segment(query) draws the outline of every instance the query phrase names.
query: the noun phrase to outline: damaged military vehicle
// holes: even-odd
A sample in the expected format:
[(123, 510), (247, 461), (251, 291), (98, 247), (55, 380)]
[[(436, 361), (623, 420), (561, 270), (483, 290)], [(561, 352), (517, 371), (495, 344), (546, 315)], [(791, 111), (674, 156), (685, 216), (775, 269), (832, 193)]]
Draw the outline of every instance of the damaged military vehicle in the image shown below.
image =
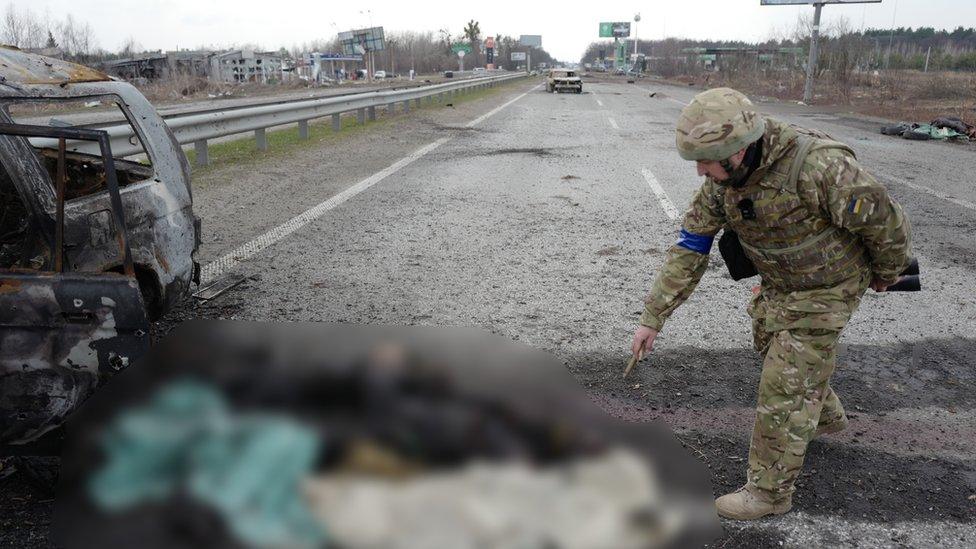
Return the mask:
[(174, 136), (148, 100), (135, 87), (83, 66), (0, 46), (0, 445), (19, 445), (33, 441), (54, 428), (108, 377), (126, 366), (149, 347), (149, 320), (166, 312), (186, 296), (200, 272), (194, 257), (200, 241), (200, 222), (193, 214), (188, 164)]

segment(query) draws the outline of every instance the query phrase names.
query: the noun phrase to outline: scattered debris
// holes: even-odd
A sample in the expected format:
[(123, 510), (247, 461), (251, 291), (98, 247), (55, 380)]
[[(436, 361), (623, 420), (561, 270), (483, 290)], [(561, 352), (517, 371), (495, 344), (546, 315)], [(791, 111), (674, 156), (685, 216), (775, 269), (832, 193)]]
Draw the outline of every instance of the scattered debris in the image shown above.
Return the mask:
[(561, 178), (563, 180), (577, 180), (582, 179), (578, 176), (574, 175), (570, 174), (571, 175), (566, 175)]
[(649, 97), (653, 98), (657, 96), (658, 94), (658, 92), (651, 92), (649, 95)]
[(225, 276), (202, 288), (193, 294), (193, 297), (205, 302), (213, 299), (244, 282), (247, 277), (235, 274), (231, 274)]
[(885, 135), (899, 136), (911, 140), (933, 140), (956, 139), (962, 137), (970, 139), (976, 139), (976, 127), (969, 124), (956, 117), (938, 117), (928, 124), (909, 123), (903, 122), (891, 125), (882, 126), (880, 132)]

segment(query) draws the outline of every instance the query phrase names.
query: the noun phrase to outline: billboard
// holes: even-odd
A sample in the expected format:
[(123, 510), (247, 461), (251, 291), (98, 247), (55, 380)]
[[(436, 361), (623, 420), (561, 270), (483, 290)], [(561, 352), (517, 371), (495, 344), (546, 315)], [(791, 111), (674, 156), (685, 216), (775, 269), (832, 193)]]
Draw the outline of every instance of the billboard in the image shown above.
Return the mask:
[(761, 5), (798, 5), (821, 4), (847, 4), (870, 3), (879, 3), (883, 0), (760, 0)]
[(622, 38), (630, 36), (630, 22), (601, 22), (599, 25), (599, 37), (605, 37)]
[(525, 61), (526, 59), (526, 53), (524, 52), (511, 52), (511, 61)]
[(385, 49), (385, 44), (383, 27), (374, 27), (370, 28), (348, 31), (339, 33), (338, 38), (344, 54), (349, 55), (361, 55), (368, 52), (375, 51), (380, 51)]
[(521, 35), (519, 42), (521, 46), (534, 47), (541, 47), (542, 45), (541, 35)]

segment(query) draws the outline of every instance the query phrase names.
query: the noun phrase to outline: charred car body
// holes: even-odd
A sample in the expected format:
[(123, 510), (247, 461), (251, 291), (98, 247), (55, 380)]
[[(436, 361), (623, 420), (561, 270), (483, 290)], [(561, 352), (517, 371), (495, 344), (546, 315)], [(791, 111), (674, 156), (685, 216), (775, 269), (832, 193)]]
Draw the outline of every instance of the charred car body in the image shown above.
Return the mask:
[[(199, 244), (199, 222), (193, 214), (188, 163), (169, 129), (150, 103), (133, 87), (92, 69), (0, 46), (0, 374), (0, 444), (18, 444), (32, 441), (55, 427), (108, 376), (124, 367), (148, 347), (148, 320), (167, 311), (185, 297), (200, 270), (193, 257)], [(99, 125), (118, 125), (120, 118), (134, 130), (129, 149), (111, 151), (108, 133), (97, 129)]]
[(575, 71), (567, 69), (553, 69), (549, 72), (547, 84), (547, 90), (551, 93), (556, 92), (569, 91), (577, 93), (582, 93), (582, 82)]

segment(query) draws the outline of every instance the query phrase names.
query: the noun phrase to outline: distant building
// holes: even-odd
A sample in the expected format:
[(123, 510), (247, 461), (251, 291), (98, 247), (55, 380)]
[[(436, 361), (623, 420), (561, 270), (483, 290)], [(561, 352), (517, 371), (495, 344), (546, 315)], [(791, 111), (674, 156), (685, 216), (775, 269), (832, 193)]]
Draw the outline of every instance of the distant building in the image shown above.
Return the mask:
[(332, 53), (312, 52), (302, 55), (299, 71), (300, 76), (307, 81), (321, 83), (333, 80), (342, 80), (344, 76), (356, 70), (362, 64), (363, 56), (358, 54), (348, 55), (341, 53)]
[(113, 60), (101, 63), (102, 70), (111, 75), (128, 80), (133, 80), (139, 78), (148, 80), (167, 79), (179, 75), (209, 78), (210, 70), (210, 58), (215, 54), (210, 51), (171, 51), (166, 53), (158, 52), (149, 52), (133, 55), (132, 57)]
[(265, 83), (282, 81), (282, 56), (275, 52), (256, 52), (248, 50), (233, 50), (227, 52), (216, 54), (211, 57), (211, 78), (225, 82), (235, 83), (250, 82)]
[(211, 72), (211, 58), (217, 53), (207, 50), (198, 51), (184, 50), (166, 52), (167, 67), (170, 74), (179, 74), (206, 78), (210, 76)]
[(166, 55), (160, 52), (150, 52), (134, 55), (129, 58), (122, 58), (101, 63), (101, 69), (108, 74), (126, 80), (144, 79), (153, 80), (164, 78), (170, 75)]

